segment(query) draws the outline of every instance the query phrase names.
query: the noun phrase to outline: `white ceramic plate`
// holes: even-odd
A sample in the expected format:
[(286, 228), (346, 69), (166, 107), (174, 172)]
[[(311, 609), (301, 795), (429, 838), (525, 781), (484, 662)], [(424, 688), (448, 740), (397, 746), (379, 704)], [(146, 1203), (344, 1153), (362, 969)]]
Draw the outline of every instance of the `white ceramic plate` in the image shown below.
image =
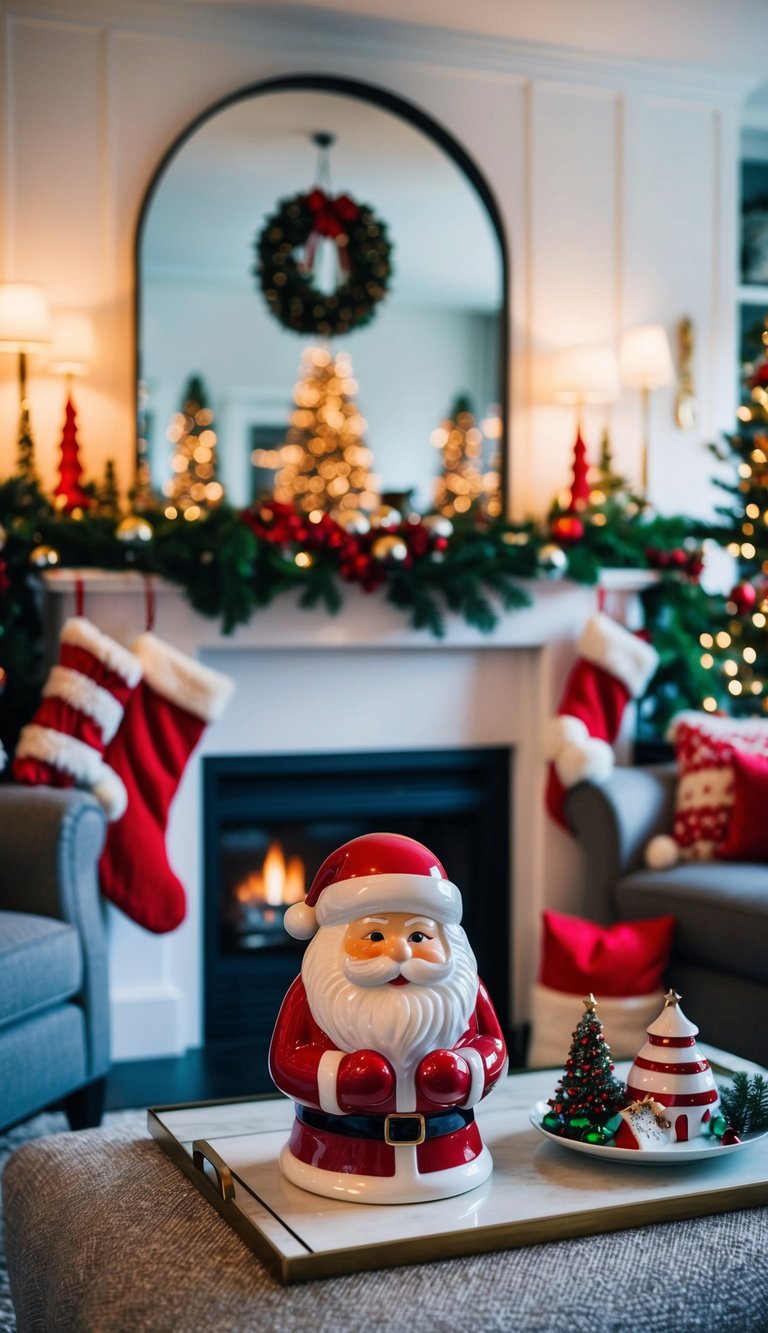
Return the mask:
[(750, 1135), (738, 1144), (723, 1145), (716, 1138), (699, 1136), (685, 1142), (670, 1144), (668, 1148), (651, 1150), (631, 1149), (588, 1143), (559, 1136), (543, 1128), (542, 1119), (549, 1109), (548, 1102), (540, 1101), (530, 1110), (529, 1117), (532, 1125), (546, 1139), (564, 1148), (600, 1158), (632, 1165), (683, 1165), (702, 1160), (719, 1158), (726, 1154), (740, 1151), (766, 1136), (767, 1131)]

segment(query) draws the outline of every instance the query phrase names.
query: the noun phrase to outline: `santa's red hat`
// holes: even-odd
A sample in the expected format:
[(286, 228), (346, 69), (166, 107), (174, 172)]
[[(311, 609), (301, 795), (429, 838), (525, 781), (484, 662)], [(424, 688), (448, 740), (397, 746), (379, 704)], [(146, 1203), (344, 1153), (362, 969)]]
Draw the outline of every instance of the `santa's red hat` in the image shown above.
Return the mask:
[(290, 907), (285, 915), (285, 928), (296, 939), (310, 939), (320, 926), (348, 922), (369, 913), (396, 911), (422, 913), (444, 924), (458, 924), (463, 913), (460, 891), (448, 878), (442, 865), (424, 844), (405, 836), (388, 832), (361, 836), (346, 843), (327, 858), (318, 870), (305, 900)]

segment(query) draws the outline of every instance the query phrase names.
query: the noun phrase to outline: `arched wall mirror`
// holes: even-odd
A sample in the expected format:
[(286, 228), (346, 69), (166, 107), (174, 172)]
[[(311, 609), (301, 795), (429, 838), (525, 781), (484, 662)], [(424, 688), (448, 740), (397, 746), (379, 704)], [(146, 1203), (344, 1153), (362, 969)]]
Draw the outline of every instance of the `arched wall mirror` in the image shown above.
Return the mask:
[[(498, 508), (504, 505), (508, 346), (507, 257), (501, 218), (489, 187), (460, 145), (422, 112), (381, 89), (340, 79), (304, 76), (258, 84), (224, 100), (199, 117), (169, 150), (149, 186), (139, 218), (136, 245), (136, 361), (140, 451), (148, 461), (153, 487), (170, 495), (174, 451), (173, 418), (182, 408), (191, 377), (199, 377), (216, 436), (217, 474), (231, 503), (241, 506), (269, 491), (292, 413), (305, 350), (317, 346), (348, 354), (352, 367), (350, 378), (380, 494), (408, 495), (408, 506), (424, 511), (434, 507), (435, 478), (444, 468), (438, 429), (464, 397), (482, 433), (481, 467), (500, 472)], [(369, 324), (327, 341), (283, 328), (270, 311), (255, 275), (255, 238), (280, 200), (312, 189), (320, 169), (330, 194), (348, 193), (384, 220), (392, 247), (392, 282)], [(338, 258), (322, 240), (314, 264), (319, 286), (332, 290)], [(332, 146), (321, 155), (314, 140), (319, 131), (332, 137)]]

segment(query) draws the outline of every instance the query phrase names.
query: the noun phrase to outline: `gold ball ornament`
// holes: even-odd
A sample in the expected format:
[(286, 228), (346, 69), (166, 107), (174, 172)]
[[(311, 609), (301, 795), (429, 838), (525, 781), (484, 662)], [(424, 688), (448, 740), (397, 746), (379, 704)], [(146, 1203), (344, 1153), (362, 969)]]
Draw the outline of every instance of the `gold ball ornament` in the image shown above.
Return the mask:
[(371, 553), (374, 558), (381, 563), (389, 565), (396, 565), (401, 563), (407, 558), (408, 552), (407, 544), (399, 537), (395, 535), (383, 535), (375, 539), (371, 548)]
[(129, 514), (119, 522), (115, 530), (115, 535), (118, 540), (127, 544), (131, 544), (150, 541), (153, 536), (153, 530), (151, 524), (144, 518), (136, 514)]
[(57, 566), (60, 562), (60, 553), (56, 548), (46, 544), (41, 544), (33, 548), (30, 554), (30, 563), (34, 568), (42, 571)]
[(447, 516), (440, 514), (426, 514), (421, 521), (423, 525), (433, 536), (438, 537), (449, 538), (453, 535), (454, 528), (453, 524)]
[(371, 525), (367, 516), (360, 511), (352, 510), (342, 510), (331, 513), (334, 520), (348, 533), (359, 535), (363, 535), (369, 531)]
[(567, 567), (567, 557), (562, 548), (554, 544), (550, 543), (542, 546), (539, 552), (538, 566), (541, 573), (549, 579), (559, 579), (563, 576)]
[(400, 511), (391, 506), (385, 505), (381, 505), (370, 514), (370, 523), (371, 527), (381, 529), (387, 529), (399, 526), (403, 521)]

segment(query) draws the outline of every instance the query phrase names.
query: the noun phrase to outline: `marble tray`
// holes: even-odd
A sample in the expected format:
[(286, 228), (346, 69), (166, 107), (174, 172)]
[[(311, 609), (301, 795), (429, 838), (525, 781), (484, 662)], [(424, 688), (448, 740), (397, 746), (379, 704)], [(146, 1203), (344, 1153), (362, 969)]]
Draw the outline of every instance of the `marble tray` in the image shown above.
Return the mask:
[(149, 1109), (149, 1129), (172, 1158), (251, 1247), (273, 1276), (284, 1283), (501, 1249), (768, 1204), (768, 1137), (754, 1144), (749, 1152), (678, 1166), (674, 1172), (650, 1164), (641, 1172), (627, 1164), (563, 1152), (561, 1144), (543, 1139), (529, 1120), (531, 1106), (552, 1094), (558, 1071), (535, 1071), (509, 1076), (477, 1110), (478, 1121), (494, 1160), (494, 1173), (483, 1186), (453, 1199), (403, 1206), (359, 1205), (321, 1198), (293, 1186), (282, 1176), (276, 1163), (293, 1118), (292, 1103), (278, 1097)]

